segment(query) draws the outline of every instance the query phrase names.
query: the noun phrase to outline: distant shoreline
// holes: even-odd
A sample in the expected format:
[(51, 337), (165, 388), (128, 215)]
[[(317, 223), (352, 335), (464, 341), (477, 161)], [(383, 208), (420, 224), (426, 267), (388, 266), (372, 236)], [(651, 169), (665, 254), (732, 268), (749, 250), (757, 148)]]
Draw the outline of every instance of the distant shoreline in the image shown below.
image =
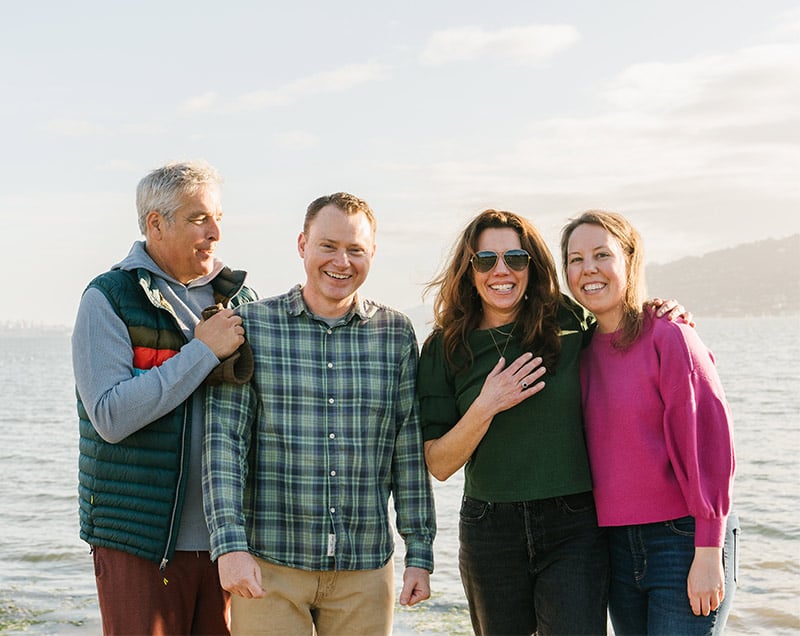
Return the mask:
[[(52, 335), (70, 335), (74, 327), (65, 325), (33, 323), (25, 322), (15, 322), (13, 323), (0, 323), (0, 335), (10, 335), (26, 337)], [(727, 310), (723, 313), (709, 314), (694, 314), (695, 321), (706, 319), (743, 319), (784, 318), (800, 318), (800, 313), (795, 311), (764, 313), (748, 313), (734, 314)], [(420, 307), (402, 310), (413, 319), (420, 316)], [(429, 322), (429, 318), (425, 318), (425, 323)]]

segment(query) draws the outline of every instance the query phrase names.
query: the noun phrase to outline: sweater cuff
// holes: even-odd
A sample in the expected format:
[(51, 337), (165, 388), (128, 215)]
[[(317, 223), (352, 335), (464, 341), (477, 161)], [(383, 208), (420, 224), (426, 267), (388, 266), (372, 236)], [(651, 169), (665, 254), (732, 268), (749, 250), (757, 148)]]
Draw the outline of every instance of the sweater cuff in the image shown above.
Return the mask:
[(727, 517), (709, 519), (695, 518), (695, 547), (722, 547), (724, 543)]

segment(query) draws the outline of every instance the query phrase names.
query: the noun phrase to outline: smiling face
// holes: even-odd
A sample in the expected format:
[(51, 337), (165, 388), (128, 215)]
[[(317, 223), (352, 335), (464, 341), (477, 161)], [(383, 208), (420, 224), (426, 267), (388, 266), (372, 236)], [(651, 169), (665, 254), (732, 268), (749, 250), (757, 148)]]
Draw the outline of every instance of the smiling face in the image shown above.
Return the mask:
[(610, 333), (618, 329), (624, 313), (624, 302), (627, 285), (627, 259), (618, 240), (609, 232), (601, 226), (590, 223), (583, 223), (575, 228), (569, 239), (566, 253), (567, 259), (566, 273), (569, 287), (575, 299), (597, 316), (599, 332)]
[[(508, 267), (501, 256), (492, 270), (483, 274), (472, 269), (472, 279), (482, 304), (483, 312), (480, 326), (485, 329), (510, 323), (515, 319), (526, 291), (529, 277), (529, 267), (522, 271), (516, 271)], [(482, 231), (478, 238), (476, 251), (490, 250), (500, 254), (512, 249), (521, 249), (520, 237), (514, 229), (506, 227), (504, 228), (488, 228)]]
[(219, 189), (214, 186), (200, 188), (195, 195), (185, 195), (180, 206), (175, 212), (173, 219), (170, 223), (157, 211), (150, 211), (146, 217), (146, 250), (160, 268), (167, 274), (184, 284), (188, 283), (212, 272), (214, 265), (213, 253), (221, 235), (220, 225), (222, 214)]
[(367, 216), (362, 212), (349, 215), (334, 205), (325, 205), (311, 220), (307, 230), (298, 236), (298, 251), (304, 262), (306, 281), (302, 293), (307, 306), (314, 314), (328, 318), (343, 316), (352, 306), (358, 289), (366, 280), (375, 252), (373, 231)]

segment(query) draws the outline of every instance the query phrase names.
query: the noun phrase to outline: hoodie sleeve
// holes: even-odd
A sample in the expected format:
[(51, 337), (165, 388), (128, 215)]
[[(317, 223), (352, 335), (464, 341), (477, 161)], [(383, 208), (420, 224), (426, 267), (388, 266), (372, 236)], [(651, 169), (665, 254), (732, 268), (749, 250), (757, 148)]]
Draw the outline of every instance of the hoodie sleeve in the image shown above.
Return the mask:
[(188, 399), (219, 361), (212, 352), (201, 340), (191, 340), (174, 356), (160, 365), (142, 373), (134, 368), (132, 346), (126, 326), (100, 291), (88, 288), (81, 299), (72, 336), (72, 358), (77, 390), (93, 424), (99, 435), (109, 443), (117, 443), (169, 412)]

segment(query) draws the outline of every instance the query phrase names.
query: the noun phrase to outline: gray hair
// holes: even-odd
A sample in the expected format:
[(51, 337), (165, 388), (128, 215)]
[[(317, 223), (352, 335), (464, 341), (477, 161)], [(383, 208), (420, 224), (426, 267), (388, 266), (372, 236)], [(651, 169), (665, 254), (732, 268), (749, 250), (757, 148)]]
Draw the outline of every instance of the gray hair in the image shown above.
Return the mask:
[(137, 186), (136, 201), (139, 227), (142, 234), (146, 236), (146, 217), (151, 210), (161, 214), (168, 223), (173, 223), (176, 210), (182, 205), (184, 197), (193, 196), (206, 186), (219, 187), (222, 182), (221, 176), (211, 165), (204, 161), (189, 161), (185, 162), (173, 162), (152, 171), (141, 180)]

